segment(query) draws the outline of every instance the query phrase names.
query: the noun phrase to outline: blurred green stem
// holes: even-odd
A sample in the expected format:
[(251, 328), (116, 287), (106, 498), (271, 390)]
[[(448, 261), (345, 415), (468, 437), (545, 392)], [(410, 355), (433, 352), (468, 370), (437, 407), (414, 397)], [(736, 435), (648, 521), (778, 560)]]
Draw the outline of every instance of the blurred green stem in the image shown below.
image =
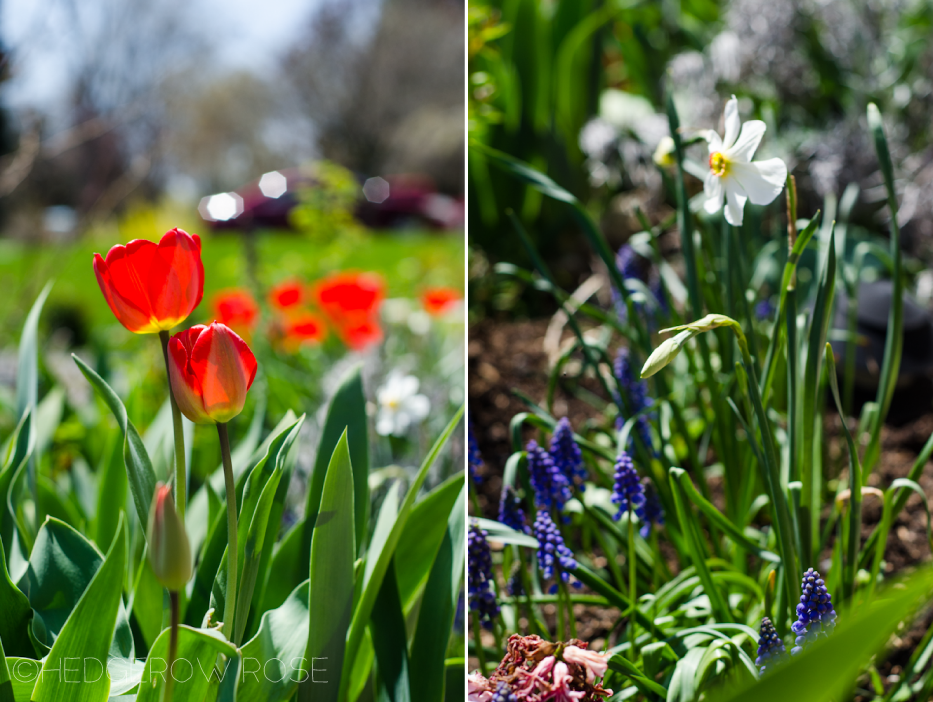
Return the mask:
[(168, 330), (163, 330), (158, 333), (162, 344), (163, 355), (166, 368), (166, 378), (169, 389), (170, 402), (172, 411), (174, 439), (175, 467), (175, 495), (176, 509), (180, 518), (184, 523), (186, 510), (186, 493), (187, 483), (185, 459), (185, 448), (182, 419), (172, 388), (170, 376), (168, 348), (170, 336)]
[(227, 425), (219, 422), (217, 425), (222, 455), (226, 494), (228, 539), (227, 560), (227, 586), (225, 597), (223, 628), (223, 633), (231, 641), (236, 610), (237, 566), (238, 545), (237, 540), (237, 512), (236, 495)]
[(483, 677), (487, 677), (488, 673), (487, 664), (481, 636), (481, 628), (478, 616), (472, 616), (472, 623), (473, 635), (475, 652), (479, 662), (480, 672)]
[(179, 596), (177, 591), (170, 591), (171, 611), (171, 622), (169, 646), (165, 684), (163, 688), (162, 702), (171, 702), (173, 695), (174, 682), (175, 682), (172, 669), (177, 656), (177, 646), (180, 615), (179, 608)]
[(634, 505), (629, 499), (628, 526), (627, 532), (629, 571), (629, 591), (631, 603), (630, 606), (630, 626), (631, 658), (634, 664), (637, 660), (638, 654), (636, 637), (637, 639), (635, 612), (637, 605), (637, 584), (636, 580), (637, 576), (636, 569), (634, 529)]

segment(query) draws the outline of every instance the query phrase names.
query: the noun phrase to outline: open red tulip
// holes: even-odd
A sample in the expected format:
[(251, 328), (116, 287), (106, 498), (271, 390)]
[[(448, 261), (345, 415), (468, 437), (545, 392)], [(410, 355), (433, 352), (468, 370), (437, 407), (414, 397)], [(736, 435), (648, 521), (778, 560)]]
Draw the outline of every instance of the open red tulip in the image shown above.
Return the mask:
[(279, 284), (272, 289), (269, 294), (269, 300), (273, 307), (280, 310), (287, 310), (301, 305), (304, 297), (304, 288), (300, 282), (292, 280), (288, 280)]
[(422, 302), (426, 311), (430, 314), (436, 316), (442, 316), (455, 307), (457, 303), (462, 297), (461, 293), (457, 289), (446, 287), (439, 287), (426, 289), (422, 296)]
[(256, 359), (246, 343), (234, 332), (224, 325), (214, 321), (210, 326), (197, 325), (172, 337), (169, 343), (169, 373), (174, 396), (180, 410), (190, 421), (199, 424), (227, 423), (242, 411), (247, 393), (253, 382), (257, 369)]
[(147, 240), (133, 240), (127, 244), (112, 247), (105, 258), (95, 252), (93, 265), (102, 293), (118, 321), (133, 333), (154, 333), (173, 328), (186, 319), (201, 301), (203, 294), (204, 272), (201, 256), (201, 239), (176, 228), (166, 233), (158, 244)]

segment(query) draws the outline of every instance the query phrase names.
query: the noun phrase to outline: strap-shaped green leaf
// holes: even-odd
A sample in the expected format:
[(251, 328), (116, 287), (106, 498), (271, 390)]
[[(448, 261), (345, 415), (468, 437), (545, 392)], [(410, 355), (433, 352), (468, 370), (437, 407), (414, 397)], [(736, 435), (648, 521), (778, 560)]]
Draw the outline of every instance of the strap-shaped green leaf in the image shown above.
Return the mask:
[(11, 580), (8, 572), (5, 553), (1, 542), (0, 544), (0, 641), (5, 648), (6, 654), (19, 657), (30, 657), (35, 655), (35, 651), (29, 639), (28, 632), (29, 623), (32, 616), (32, 608), (27, 597)]
[(156, 480), (149, 455), (136, 428), (129, 420), (124, 404), (109, 385), (79, 357), (72, 355), (78, 367), (111, 410), (124, 436), (123, 455), (131, 493), (140, 523), (144, 531), (148, 521), (148, 513), (156, 485)]
[[(219, 690), (224, 683), (232, 684), (235, 692), (236, 683), (246, 674), (240, 671), (240, 655), (236, 648), (231, 644), (216, 630), (194, 629), (181, 624), (179, 628), (176, 661), (172, 668), (175, 683), (171, 702), (204, 702), (217, 699)], [(166, 627), (151, 649), (142, 674), (136, 702), (161, 702), (162, 691), (168, 671), (168, 648), (171, 631)], [(219, 655), (227, 658), (225, 664)], [(253, 671), (261, 677), (261, 671)]]
[(411, 689), (411, 702), (432, 702), (443, 698), (445, 680), (444, 675), (444, 662), (460, 591), (465, 561), (466, 526), (464, 505), (467, 485), (463, 485), (459, 498), (449, 516), (446, 532), (435, 560), (425, 588), (411, 649), (411, 669), (417, 672), (418, 684)]
[(410, 702), (411, 697), (408, 653), (407, 648), (408, 639), (405, 618), (402, 609), (394, 566), (390, 563), (374, 606), (370, 627), (379, 673), (379, 698), (388, 702)]
[(126, 558), (126, 539), (122, 520), (107, 555), (63, 626), (50, 651), (31, 697), (32, 702), (105, 702), (109, 697), (110, 683), (106, 668), (112, 640), (122, 603), (122, 595)]
[[(325, 478), (310, 551), (309, 626), (309, 636), (306, 656), (312, 671), (321, 670), (320, 677), (311, 677), (299, 686), (298, 701), (335, 702), (340, 698), (340, 675), (347, 652), (347, 636), (353, 612), (355, 551), (353, 473), (346, 430), (335, 447)], [(328, 684), (317, 684), (324, 680)]]
[(258, 662), (265, 670), (265, 674), (244, 675), (237, 694), (237, 702), (281, 702), (290, 698), (297, 688), (300, 680), (307, 674), (308, 668), (306, 664), (300, 668), (294, 664), (304, 656), (308, 642), (309, 606), (309, 581), (306, 580), (294, 590), (280, 607), (264, 613), (257, 634), (241, 648), (244, 670), (254, 670)]

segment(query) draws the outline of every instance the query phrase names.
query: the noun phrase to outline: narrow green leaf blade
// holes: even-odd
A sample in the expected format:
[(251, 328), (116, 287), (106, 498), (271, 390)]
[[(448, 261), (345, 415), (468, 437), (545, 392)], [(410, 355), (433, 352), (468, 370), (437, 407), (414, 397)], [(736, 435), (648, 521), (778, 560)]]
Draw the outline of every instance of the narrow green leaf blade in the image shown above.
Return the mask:
[(346, 654), (347, 636), (353, 609), (355, 545), (353, 474), (346, 430), (338, 441), (326, 473), (310, 551), (309, 626), (309, 636), (306, 656), (313, 669), (317, 661), (327, 661), (319, 667), (326, 670), (330, 685), (317, 685), (309, 679), (299, 686), (298, 701), (303, 702), (312, 699), (316, 702), (337, 702), (341, 692), (338, 682)]
[(408, 641), (405, 618), (402, 610), (397, 581), (393, 565), (390, 563), (382, 583), (373, 611), (370, 627), (378, 668), (380, 683), (379, 698), (391, 702), (410, 702), (409, 664), (407, 646)]
[(5, 552), (0, 542), (0, 640), (5, 648), (7, 654), (19, 657), (30, 657), (36, 655), (28, 635), (28, 629), (32, 615), (32, 608), (26, 595), (11, 581), (7, 566)]

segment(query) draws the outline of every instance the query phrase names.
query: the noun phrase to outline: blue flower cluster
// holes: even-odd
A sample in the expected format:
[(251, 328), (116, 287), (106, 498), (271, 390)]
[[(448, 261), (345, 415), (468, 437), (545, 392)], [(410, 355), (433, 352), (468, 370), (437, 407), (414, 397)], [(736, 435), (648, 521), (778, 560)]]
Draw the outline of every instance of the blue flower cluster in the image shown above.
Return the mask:
[(521, 506), (521, 500), (515, 490), (511, 485), (506, 485), (503, 490), (501, 495), (498, 521), (503, 524), (515, 530), (526, 533), (530, 533), (529, 527), (525, 524), (525, 515)]
[(574, 438), (573, 431), (568, 419), (564, 417), (559, 420), (552, 436), (549, 453), (554, 463), (565, 477), (570, 485), (576, 484), (581, 491), (585, 489), (584, 485), (587, 475), (583, 460), (581, 451)]
[(755, 316), (760, 321), (768, 321), (773, 316), (776, 309), (769, 297), (758, 302), (755, 307)]
[(556, 465), (550, 455), (533, 440), (526, 445), (527, 457), (527, 463), (531, 484), (535, 492), (535, 504), (540, 508), (549, 508), (553, 506), (559, 511), (563, 508), (564, 504), (572, 498), (570, 484), (566, 477)]
[(761, 621), (757, 655), (755, 663), (759, 668), (759, 673), (764, 673), (768, 665), (778, 661), (782, 656), (786, 655), (786, 651), (783, 641), (778, 635), (774, 625), (768, 617), (764, 617)]
[(493, 577), (493, 569), (490, 549), (486, 539), (487, 533), (474, 521), (469, 525), (468, 540), (468, 583), (469, 605), (470, 610), (477, 613), (483, 626), (491, 629), (493, 621), (499, 614), (499, 607), (492, 589)]
[[(638, 376), (632, 366), (628, 348), (619, 348), (614, 365), (614, 374), (624, 395), (623, 403), (633, 415), (653, 405), (653, 400), (648, 395), (648, 384)], [(655, 453), (647, 414), (643, 414), (638, 418), (635, 428), (648, 450)], [(616, 429), (621, 430), (626, 418), (620, 413), (616, 423)]]
[(518, 702), (518, 699), (508, 684), (504, 682), (499, 682), (496, 690), (491, 697), (490, 702)]
[[(576, 568), (577, 564), (571, 551), (565, 544), (557, 527), (545, 508), (538, 511), (534, 525), (534, 535), (539, 544), (537, 553), (538, 565), (544, 579), (549, 579), (557, 575), (565, 582), (569, 582), (570, 576), (569, 571)], [(575, 586), (579, 586), (579, 582), (575, 582)], [(556, 585), (552, 590), (556, 589)]]
[(646, 501), (644, 488), (639, 478), (633, 463), (628, 453), (623, 450), (619, 455), (615, 465), (614, 484), (611, 501), (619, 507), (614, 519), (619, 520), (622, 514), (628, 511), (630, 506), (641, 521), (646, 522), (645, 505)]
[(664, 512), (654, 485), (648, 477), (644, 477), (641, 481), (645, 498), (643, 513), (643, 524), (639, 532), (644, 539), (649, 537), (653, 523), (659, 527), (664, 525)]
[[(659, 275), (646, 276), (646, 260), (636, 252), (634, 248), (628, 244), (624, 244), (618, 249), (615, 260), (617, 269), (624, 281), (636, 279), (644, 282), (650, 278), (649, 290), (657, 303), (657, 312), (666, 315), (668, 309), (667, 300), (664, 294), (661, 279)], [(612, 286), (611, 290), (613, 305), (620, 320), (626, 320), (628, 311), (622, 296), (616, 287)], [(644, 302), (640, 299), (634, 299), (632, 308), (640, 315), (645, 306)], [(654, 312), (650, 317), (655, 317)]]
[(796, 608), (798, 619), (792, 626), (792, 631), (796, 635), (795, 646), (791, 651), (792, 655), (799, 653), (804, 645), (813, 641), (822, 634), (829, 635), (835, 627), (836, 614), (831, 601), (831, 597), (819, 572), (811, 568), (804, 574), (802, 581), (802, 593), (799, 603)]
[(482, 482), (482, 478), (479, 474), (479, 470), (483, 465), (483, 460), (481, 456), (476, 438), (472, 421), (468, 421), (468, 462), (471, 478), (477, 485)]

